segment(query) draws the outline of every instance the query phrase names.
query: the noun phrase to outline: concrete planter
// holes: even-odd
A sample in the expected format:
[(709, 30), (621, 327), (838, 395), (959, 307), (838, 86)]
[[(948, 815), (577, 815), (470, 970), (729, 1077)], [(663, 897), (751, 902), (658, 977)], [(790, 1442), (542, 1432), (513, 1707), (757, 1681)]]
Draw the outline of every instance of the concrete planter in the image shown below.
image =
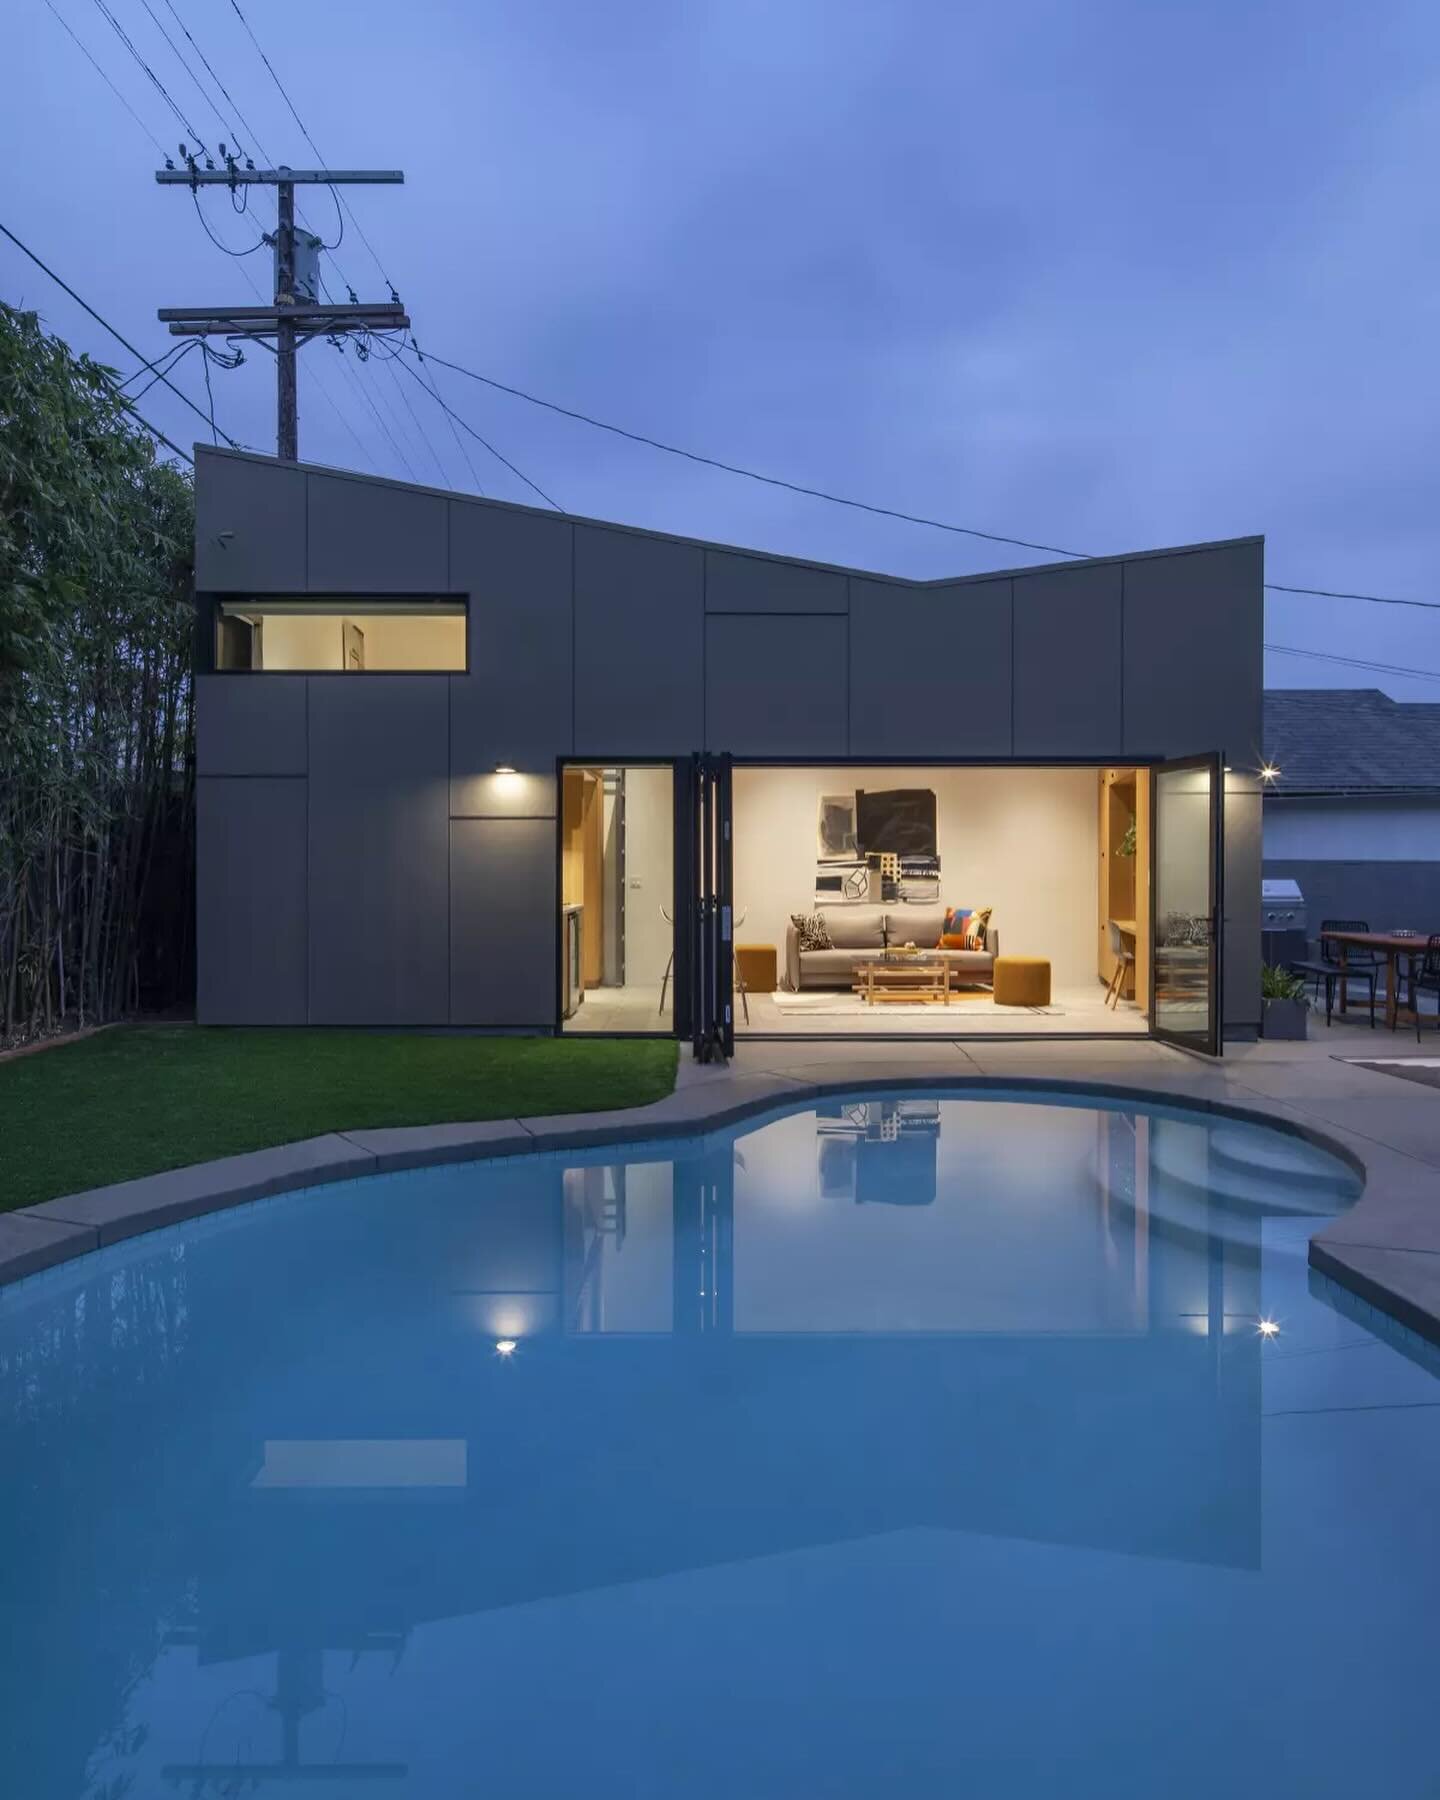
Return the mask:
[(1280, 1041), (1304, 1041), (1307, 1037), (1308, 1002), (1303, 999), (1262, 999), (1262, 1018), (1261, 1033), (1263, 1038)]

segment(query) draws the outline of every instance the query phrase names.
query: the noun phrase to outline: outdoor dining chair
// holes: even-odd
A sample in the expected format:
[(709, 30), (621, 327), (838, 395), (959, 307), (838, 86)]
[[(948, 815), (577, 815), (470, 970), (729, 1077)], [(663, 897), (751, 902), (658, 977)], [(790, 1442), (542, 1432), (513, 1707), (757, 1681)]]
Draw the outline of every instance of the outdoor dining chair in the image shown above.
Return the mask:
[(1421, 1040), (1421, 1018), (1419, 1006), (1419, 992), (1424, 991), (1435, 993), (1437, 1001), (1437, 1029), (1440, 1029), (1440, 934), (1430, 934), (1422, 957), (1412, 961), (1409, 978), (1409, 992), (1410, 1004), (1415, 1016), (1417, 1043)]
[(1323, 980), (1327, 1028), (1331, 1023), (1336, 980), (1363, 982), (1368, 986), (1370, 1025), (1374, 1028), (1377, 985), (1381, 964), (1375, 951), (1361, 947), (1339, 945), (1327, 934), (1333, 932), (1369, 933), (1369, 923), (1362, 920), (1326, 919), (1320, 922), (1319, 960), (1298, 961), (1290, 965), (1293, 972), (1315, 979), (1317, 997)]

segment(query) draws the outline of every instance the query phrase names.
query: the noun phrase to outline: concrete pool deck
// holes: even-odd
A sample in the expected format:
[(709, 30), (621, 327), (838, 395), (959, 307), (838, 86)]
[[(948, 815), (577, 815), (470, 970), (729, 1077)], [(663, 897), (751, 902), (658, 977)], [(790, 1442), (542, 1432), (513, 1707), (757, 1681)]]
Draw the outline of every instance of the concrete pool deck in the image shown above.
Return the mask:
[(660, 1102), (624, 1111), (337, 1133), (109, 1186), (0, 1215), (0, 1286), (142, 1232), (288, 1190), (408, 1167), (680, 1136), (733, 1123), (766, 1110), (866, 1085), (1067, 1087), (1119, 1099), (1189, 1104), (1273, 1123), (1335, 1148), (1365, 1174), (1365, 1191), (1354, 1209), (1327, 1225), (1310, 1243), (1312, 1266), (1433, 1342), (1440, 1343), (1440, 1090), (1356, 1065), (1355, 1058), (1410, 1060), (1439, 1054), (1433, 1036), (1422, 1048), (1404, 1036), (1341, 1023), (1328, 1031), (1314, 1023), (1308, 1043), (1232, 1045), (1213, 1063), (1146, 1040), (1119, 1038), (1091, 1041), (937, 1040), (860, 1044), (817, 1040), (745, 1041), (728, 1066), (698, 1066), (682, 1051), (675, 1091)]

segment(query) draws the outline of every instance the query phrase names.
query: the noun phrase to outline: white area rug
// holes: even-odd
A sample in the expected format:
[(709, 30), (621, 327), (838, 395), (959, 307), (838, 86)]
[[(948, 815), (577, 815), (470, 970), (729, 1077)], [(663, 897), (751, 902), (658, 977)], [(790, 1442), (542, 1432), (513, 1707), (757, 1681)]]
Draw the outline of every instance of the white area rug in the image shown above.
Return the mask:
[(887, 1014), (919, 1015), (952, 1020), (962, 1029), (968, 1018), (999, 1015), (1065, 1016), (1065, 1009), (1059, 1005), (1031, 1006), (997, 1005), (987, 991), (968, 998), (953, 998), (948, 1006), (941, 1002), (883, 1002), (872, 1007), (859, 996), (835, 990), (809, 990), (797, 994), (777, 989), (770, 997), (781, 1012), (795, 1017), (854, 1018), (872, 1019)]

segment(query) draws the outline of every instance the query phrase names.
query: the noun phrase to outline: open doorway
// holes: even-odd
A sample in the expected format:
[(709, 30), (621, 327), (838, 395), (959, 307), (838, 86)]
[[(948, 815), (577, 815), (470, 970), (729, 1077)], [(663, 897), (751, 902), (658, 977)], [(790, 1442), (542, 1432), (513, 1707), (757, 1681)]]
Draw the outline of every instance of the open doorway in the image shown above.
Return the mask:
[(737, 765), (733, 774), (735, 1003), (736, 1032), (814, 1035), (1138, 1035), (1150, 1030), (1151, 930), (1150, 774), (1147, 767), (1087, 765), (939, 765), (867, 766)]
[(674, 875), (674, 775), (667, 764), (566, 765), (561, 772), (560, 868), (560, 996), (562, 1029), (567, 1032), (668, 1033), (673, 1029)]

